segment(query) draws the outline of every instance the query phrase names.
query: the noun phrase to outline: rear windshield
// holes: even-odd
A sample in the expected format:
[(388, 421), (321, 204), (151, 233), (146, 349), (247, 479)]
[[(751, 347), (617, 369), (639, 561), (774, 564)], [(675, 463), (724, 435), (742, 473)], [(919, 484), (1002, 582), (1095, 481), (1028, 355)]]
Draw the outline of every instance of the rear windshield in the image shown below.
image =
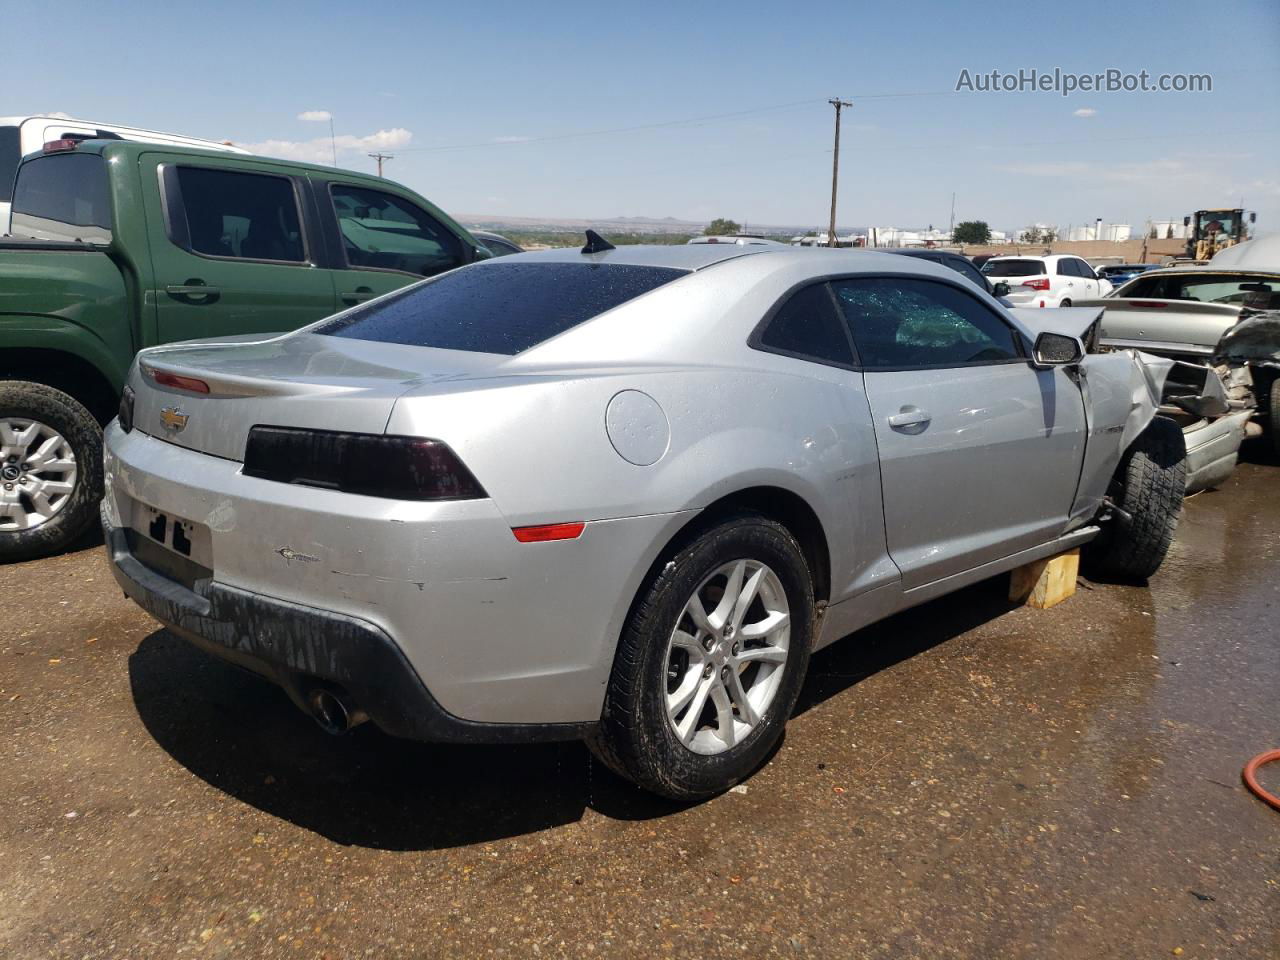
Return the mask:
[(982, 273), (987, 276), (994, 277), (1018, 277), (1039, 275), (1045, 273), (1046, 269), (1043, 261), (1028, 259), (1016, 259), (1012, 260), (989, 260), (982, 266)]
[(1167, 273), (1149, 273), (1135, 278), (1119, 289), (1124, 298), (1145, 298), (1192, 301), (1250, 307), (1259, 310), (1280, 310), (1280, 276), (1236, 274), (1190, 273), (1171, 271)]
[(528, 263), (488, 261), (482, 266), (450, 272), (372, 304), (341, 315), (312, 328), (311, 332), (355, 339), (474, 352), (515, 355), (619, 305), (685, 275), (688, 271), (670, 268), (613, 264), (571, 263)]
[(37, 157), (21, 165), (14, 188), (10, 232), (16, 236), (50, 240), (76, 240), (105, 243), (111, 240), (111, 217), (106, 166), (101, 155), (70, 152)]
[(10, 201), (12, 194), (13, 179), (21, 157), (20, 148), (20, 132), (17, 126), (0, 126), (0, 203), (6, 203)]

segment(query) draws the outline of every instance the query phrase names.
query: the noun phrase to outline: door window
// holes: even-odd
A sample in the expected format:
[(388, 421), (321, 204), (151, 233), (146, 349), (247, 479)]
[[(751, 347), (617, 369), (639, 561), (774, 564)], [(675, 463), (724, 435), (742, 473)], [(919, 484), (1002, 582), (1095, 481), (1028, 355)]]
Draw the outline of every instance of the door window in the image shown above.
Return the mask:
[(290, 180), (283, 177), (218, 169), (189, 167), (176, 169), (187, 224), (190, 250), (201, 255), (223, 258), (300, 263), (306, 260), (296, 193)]
[(819, 283), (804, 288), (790, 295), (755, 339), (754, 346), (769, 351), (823, 363), (849, 366), (853, 364), (852, 350), (849, 340), (838, 315), (827, 284)]
[(950, 367), (1007, 362), (1022, 359), (1015, 333), (998, 315), (972, 296), (949, 284), (909, 278), (869, 278), (834, 281), (833, 288), (853, 337), (862, 366), (869, 369), (897, 369), (927, 367)]
[(336, 183), (331, 185), (331, 193), (348, 265), (353, 268), (391, 270), (425, 276), (431, 276), (463, 264), (463, 254), (461, 240), (432, 217), (408, 201), (381, 191)]

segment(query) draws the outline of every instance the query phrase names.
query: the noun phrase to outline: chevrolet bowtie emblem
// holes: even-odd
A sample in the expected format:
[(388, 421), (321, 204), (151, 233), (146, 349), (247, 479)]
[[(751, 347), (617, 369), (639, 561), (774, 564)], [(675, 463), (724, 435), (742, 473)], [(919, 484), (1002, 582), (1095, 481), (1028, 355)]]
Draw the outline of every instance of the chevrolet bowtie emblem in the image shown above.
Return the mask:
[(166, 407), (161, 410), (160, 416), (165, 427), (175, 432), (179, 432), (183, 430), (187, 424), (189, 419), (189, 415), (182, 413), (179, 407)]

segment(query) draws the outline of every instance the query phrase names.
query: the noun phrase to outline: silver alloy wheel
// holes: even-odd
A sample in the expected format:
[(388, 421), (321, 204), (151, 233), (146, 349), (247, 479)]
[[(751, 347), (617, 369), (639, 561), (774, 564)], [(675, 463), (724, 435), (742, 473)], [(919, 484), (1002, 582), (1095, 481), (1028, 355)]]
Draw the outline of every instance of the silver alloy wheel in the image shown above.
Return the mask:
[(9, 417), (0, 419), (0, 532), (14, 532), (28, 530), (47, 522), (69, 502), (76, 486), (78, 471), (74, 453), (68, 441), (54, 429), (38, 421)]
[(780, 580), (771, 568), (757, 560), (741, 559), (724, 564), (702, 581), (686, 604), (670, 637), (665, 661), (667, 669), (665, 699), (668, 721), (679, 740), (693, 752), (706, 755), (718, 754), (738, 744), (759, 725), (776, 694), (786, 667), (790, 635), (789, 604)]

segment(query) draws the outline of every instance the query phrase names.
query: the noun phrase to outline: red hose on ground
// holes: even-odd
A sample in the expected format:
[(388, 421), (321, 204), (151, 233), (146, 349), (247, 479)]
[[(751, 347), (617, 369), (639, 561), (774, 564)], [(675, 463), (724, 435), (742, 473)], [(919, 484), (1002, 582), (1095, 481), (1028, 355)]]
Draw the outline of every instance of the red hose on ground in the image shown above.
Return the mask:
[(1256, 777), (1256, 772), (1261, 765), (1280, 760), (1280, 749), (1262, 753), (1250, 760), (1243, 769), (1242, 776), (1246, 787), (1260, 799), (1275, 809), (1280, 811), (1280, 798), (1264, 789), (1259, 783)]

